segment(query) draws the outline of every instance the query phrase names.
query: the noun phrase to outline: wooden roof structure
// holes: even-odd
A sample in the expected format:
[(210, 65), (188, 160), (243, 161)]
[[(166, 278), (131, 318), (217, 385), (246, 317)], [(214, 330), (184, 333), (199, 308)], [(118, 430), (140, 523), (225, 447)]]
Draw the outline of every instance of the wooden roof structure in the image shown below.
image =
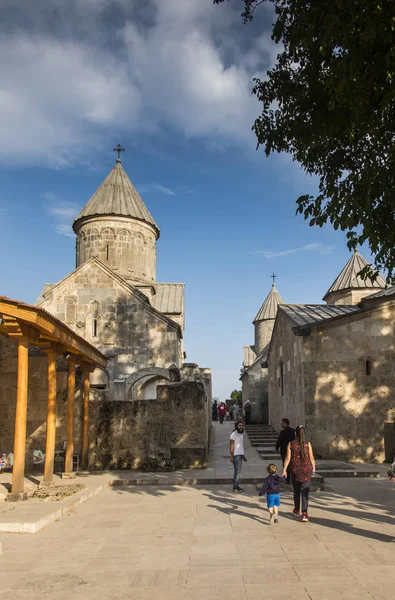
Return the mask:
[(26, 338), (30, 344), (46, 350), (52, 345), (57, 345), (60, 352), (73, 354), (77, 362), (81, 362), (100, 367), (105, 368), (107, 364), (107, 358), (93, 346), (58, 319), (44, 309), (2, 296), (0, 296), (0, 333), (11, 338)]

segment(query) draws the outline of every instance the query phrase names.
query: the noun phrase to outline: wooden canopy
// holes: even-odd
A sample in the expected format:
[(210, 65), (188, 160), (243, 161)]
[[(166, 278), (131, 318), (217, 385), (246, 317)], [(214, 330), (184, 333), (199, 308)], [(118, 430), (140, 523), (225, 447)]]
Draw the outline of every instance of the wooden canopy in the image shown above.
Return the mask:
[(74, 355), (77, 362), (81, 362), (105, 368), (107, 364), (107, 360), (105, 356), (83, 338), (74, 332), (61, 321), (42, 308), (0, 296), (0, 333), (13, 338), (25, 338), (28, 343), (46, 350), (54, 344), (58, 346), (60, 351)]
[(0, 297), (0, 333), (15, 340), (18, 345), (17, 389), (14, 440), (14, 456), (12, 486), (12, 491), (7, 498), (12, 501), (25, 498), (24, 485), (28, 389), (29, 375), (28, 346), (35, 345), (45, 351), (48, 358), (48, 401), (44, 482), (51, 483), (53, 479), (56, 430), (56, 398), (57, 394), (56, 363), (56, 355), (64, 354), (68, 363), (68, 403), (67, 426), (67, 444), (65, 460), (65, 476), (73, 476), (74, 426), (75, 369), (78, 364), (82, 368), (84, 381), (83, 408), (82, 461), (84, 466), (88, 466), (89, 405), (90, 373), (97, 367), (106, 368), (107, 358), (93, 346), (44, 309), (4, 297)]

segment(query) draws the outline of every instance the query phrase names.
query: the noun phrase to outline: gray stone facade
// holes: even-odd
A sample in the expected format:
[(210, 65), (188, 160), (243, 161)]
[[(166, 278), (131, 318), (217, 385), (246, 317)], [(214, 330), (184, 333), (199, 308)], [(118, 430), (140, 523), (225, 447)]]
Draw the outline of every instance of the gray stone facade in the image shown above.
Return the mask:
[(295, 324), (280, 307), (268, 356), (270, 423), (276, 428), (284, 416), (288, 417), (293, 425), (304, 424), (316, 453), (325, 458), (337, 458), (358, 461), (382, 462), (385, 458), (384, 437), (384, 424), (395, 419), (395, 382), (394, 375), (395, 353), (394, 343), (395, 333), (395, 301), (390, 299), (373, 308), (366, 307), (350, 315), (313, 326), (309, 335), (295, 335), (293, 328)]

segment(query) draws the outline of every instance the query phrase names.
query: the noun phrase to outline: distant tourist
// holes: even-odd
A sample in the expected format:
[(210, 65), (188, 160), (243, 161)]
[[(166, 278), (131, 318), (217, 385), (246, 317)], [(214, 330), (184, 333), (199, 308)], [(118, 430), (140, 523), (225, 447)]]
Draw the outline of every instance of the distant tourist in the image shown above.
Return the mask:
[(298, 517), (300, 516), (300, 499), (302, 496), (302, 522), (308, 522), (308, 504), (311, 479), (315, 471), (315, 460), (312, 447), (310, 443), (305, 441), (305, 428), (301, 425), (296, 428), (296, 439), (288, 444), (286, 457), (284, 464), (283, 476), (286, 477), (289, 464), (291, 468), (291, 474), (294, 491), (294, 507), (293, 514)]
[(235, 430), (230, 434), (230, 461), (234, 466), (233, 489), (234, 493), (242, 493), (244, 490), (239, 486), (239, 482), (241, 474), (242, 464), (243, 461), (247, 462), (247, 458), (244, 453), (244, 423), (240, 420), (236, 426)]
[(217, 413), (218, 406), (216, 401), (214, 401), (212, 405), (212, 419), (213, 421), (217, 421), (217, 417), (218, 411)]
[(248, 424), (251, 422), (251, 405), (250, 400), (247, 400), (247, 401), (244, 407), (245, 417), (245, 423)]
[(228, 406), (226, 406), (226, 421), (229, 421), (230, 419), (230, 411)]
[[(283, 465), (286, 457), (288, 444), (294, 440), (295, 440), (295, 430), (290, 427), (289, 418), (282, 418), (281, 425), (282, 429), (278, 437), (275, 448), (278, 452), (280, 450), (281, 457)], [(291, 483), (290, 466), (288, 466), (287, 474), (287, 478), (286, 482), (289, 484)]]
[(232, 418), (235, 422), (236, 421), (238, 420), (239, 412), (239, 408), (238, 404), (234, 403), (231, 408), (232, 414)]
[(226, 414), (226, 407), (224, 403), (222, 402), (221, 402), (218, 408), (218, 412), (219, 420), (220, 424), (222, 424), (224, 420), (224, 418)]
[(262, 496), (266, 494), (267, 498), (267, 505), (269, 512), (269, 523), (271, 523), (274, 515), (274, 523), (278, 523), (278, 509), (280, 505), (280, 485), (287, 477), (277, 475), (277, 468), (275, 464), (269, 464), (267, 467), (268, 477), (264, 479), (264, 484), (258, 496)]

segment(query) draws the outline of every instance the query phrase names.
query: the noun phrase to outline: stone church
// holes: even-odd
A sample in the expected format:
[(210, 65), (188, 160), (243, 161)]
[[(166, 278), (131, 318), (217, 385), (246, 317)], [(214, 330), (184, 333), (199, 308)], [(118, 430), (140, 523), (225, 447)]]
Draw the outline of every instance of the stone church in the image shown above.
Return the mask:
[(156, 399), (156, 385), (165, 381), (180, 379), (179, 371), (184, 359), (183, 340), (184, 318), (184, 285), (180, 283), (157, 283), (156, 278), (156, 243), (160, 234), (159, 228), (122, 166), (121, 159), (117, 158), (115, 166), (75, 219), (73, 229), (76, 235), (76, 269), (56, 284), (46, 284), (36, 304), (49, 311), (105, 354), (108, 359), (107, 370), (96, 370), (91, 379), (91, 387), (101, 392), (102, 397), (108, 400)]
[(384, 461), (386, 449), (384, 441), (386, 424), (390, 424), (392, 429), (395, 416), (395, 288), (387, 288), (384, 280), (379, 274), (374, 281), (361, 279), (358, 273), (368, 264), (359, 252), (355, 252), (324, 296), (325, 304), (292, 305), (278, 302), (269, 347), (259, 361), (268, 396), (268, 422), (277, 430), (282, 418), (287, 416), (293, 425), (304, 424), (317, 455), (322, 457), (379, 462)]
[(255, 422), (269, 424), (268, 383), (268, 374), (267, 369), (262, 367), (262, 364), (267, 358), (271, 338), (277, 313), (278, 305), (285, 304), (274, 283), (273, 284), (270, 292), (264, 301), (253, 321), (255, 337), (254, 345), (249, 345), (244, 347), (244, 358), (241, 376), (242, 388), (242, 401), (244, 406), (248, 399), (251, 403), (251, 419)]
[[(107, 366), (98, 368), (90, 375), (89, 414), (89, 468), (136, 468), (164, 464), (178, 467), (205, 466), (208, 452), (211, 422), (211, 370), (192, 363), (186, 363), (183, 345), (184, 317), (184, 285), (180, 283), (159, 283), (156, 279), (156, 244), (160, 234), (158, 226), (123, 168), (119, 154), (115, 166), (75, 219), (73, 227), (76, 237), (76, 268), (58, 282), (45, 285), (36, 304), (59, 320), (101, 352), (107, 360)], [(29, 374), (26, 458), (27, 464), (32, 450), (45, 449), (47, 408), (47, 355), (38, 348), (29, 346)], [(17, 343), (0, 335), (0, 406), (3, 415), (0, 424), (0, 451), (12, 453), (17, 369)], [(67, 366), (61, 354), (57, 360), (56, 438), (59, 444), (56, 450), (60, 452), (67, 438)], [(75, 405), (75, 453), (80, 455), (82, 444), (82, 415), (81, 402), (84, 392), (83, 381), (77, 370)]]

